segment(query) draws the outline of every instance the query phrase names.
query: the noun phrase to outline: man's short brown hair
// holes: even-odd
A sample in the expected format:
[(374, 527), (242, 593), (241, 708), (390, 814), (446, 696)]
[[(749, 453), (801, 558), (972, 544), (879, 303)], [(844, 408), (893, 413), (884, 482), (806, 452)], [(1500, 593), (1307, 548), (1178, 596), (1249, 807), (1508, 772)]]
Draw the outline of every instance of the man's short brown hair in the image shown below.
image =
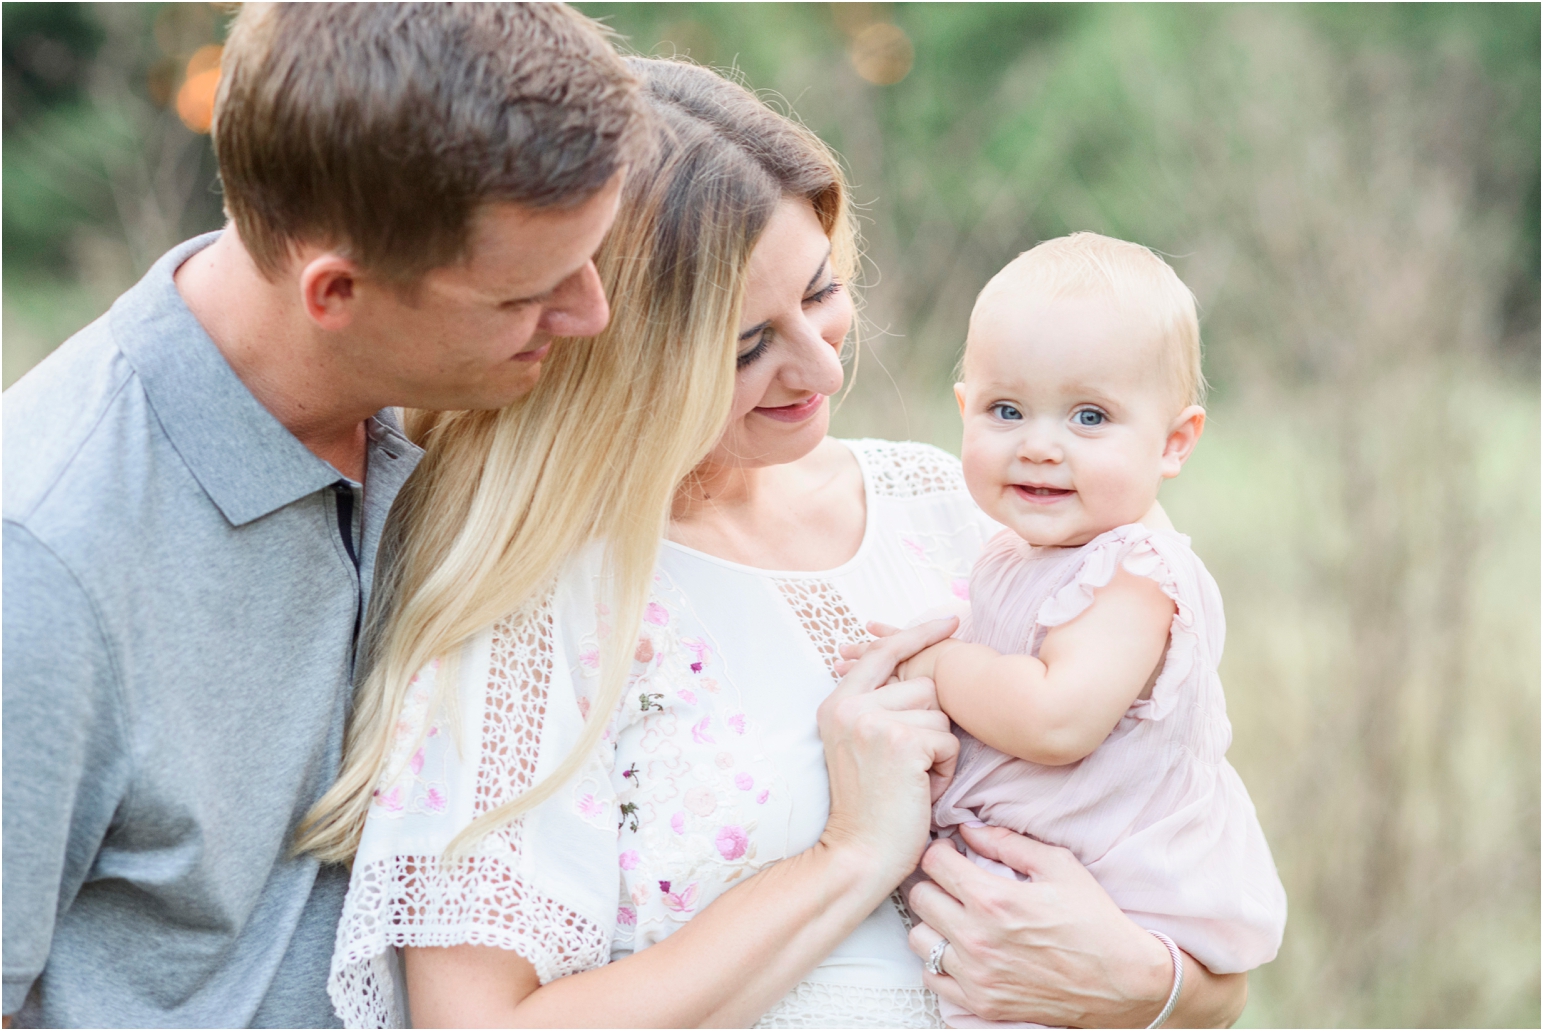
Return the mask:
[(247, 249), (265, 275), (275, 275), (297, 242), (312, 241), (339, 248), (370, 271), (403, 283), (465, 256), (474, 213), (486, 202), (511, 202), (538, 208), (579, 204), (605, 185), (647, 139), (637, 82), (598, 25), (562, 4), (402, 3), (245, 4), (225, 48), (213, 134), (227, 208)]

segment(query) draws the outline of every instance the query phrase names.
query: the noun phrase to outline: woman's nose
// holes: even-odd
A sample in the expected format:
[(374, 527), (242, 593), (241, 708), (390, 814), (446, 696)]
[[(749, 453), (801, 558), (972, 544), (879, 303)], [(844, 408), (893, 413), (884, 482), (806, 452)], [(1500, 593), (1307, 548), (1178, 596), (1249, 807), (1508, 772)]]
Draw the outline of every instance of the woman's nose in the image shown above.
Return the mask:
[(837, 393), (843, 385), (844, 375), (840, 360), (840, 347), (831, 345), (807, 319), (801, 321), (796, 337), (791, 341), (793, 354), (792, 359), (784, 368), (781, 378), (784, 384), (791, 389), (829, 395)]
[(542, 331), (561, 337), (584, 337), (596, 335), (607, 326), (610, 314), (607, 300), (595, 266), (591, 261), (561, 283), (546, 302), (539, 324)]

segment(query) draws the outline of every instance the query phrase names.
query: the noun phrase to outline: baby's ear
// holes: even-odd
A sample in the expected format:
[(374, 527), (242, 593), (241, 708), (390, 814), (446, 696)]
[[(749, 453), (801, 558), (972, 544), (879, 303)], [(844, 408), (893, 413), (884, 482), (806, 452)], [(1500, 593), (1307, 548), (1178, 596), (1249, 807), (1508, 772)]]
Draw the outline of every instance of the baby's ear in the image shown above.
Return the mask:
[(1206, 419), (1206, 410), (1199, 405), (1191, 405), (1180, 412), (1170, 427), (1161, 461), (1161, 474), (1163, 478), (1173, 478), (1177, 476), (1202, 435)]
[(954, 392), (961, 415), (964, 415), (965, 405), (965, 384), (961, 382), (954, 384)]

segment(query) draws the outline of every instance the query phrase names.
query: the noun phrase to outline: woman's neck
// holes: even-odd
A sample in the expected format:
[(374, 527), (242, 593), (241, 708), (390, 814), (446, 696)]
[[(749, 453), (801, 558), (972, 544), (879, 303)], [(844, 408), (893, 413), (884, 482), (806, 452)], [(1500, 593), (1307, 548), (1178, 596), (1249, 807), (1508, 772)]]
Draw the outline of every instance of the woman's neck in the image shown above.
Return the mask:
[(704, 464), (682, 483), (673, 505), (669, 539), (718, 557), (763, 569), (818, 571), (843, 565), (859, 548), (867, 524), (861, 472), (853, 454), (842, 444), (828, 439), (812, 452), (797, 461), (779, 465)]

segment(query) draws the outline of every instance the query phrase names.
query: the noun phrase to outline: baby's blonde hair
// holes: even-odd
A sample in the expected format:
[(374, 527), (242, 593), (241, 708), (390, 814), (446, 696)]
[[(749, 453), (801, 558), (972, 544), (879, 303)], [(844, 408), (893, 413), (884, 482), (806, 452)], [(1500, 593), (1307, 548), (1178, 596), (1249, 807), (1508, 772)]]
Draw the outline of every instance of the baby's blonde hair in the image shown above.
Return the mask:
[(1162, 362), (1182, 405), (1203, 404), (1206, 388), (1202, 367), (1200, 335), (1194, 295), (1168, 264), (1148, 247), (1089, 232), (1079, 232), (1040, 243), (1019, 255), (992, 278), (981, 291), (971, 315), (971, 335), (982, 307), (1004, 299), (1021, 300), (1028, 294), (1054, 300), (1072, 297), (1107, 296), (1124, 308), (1150, 320), (1162, 350)]

